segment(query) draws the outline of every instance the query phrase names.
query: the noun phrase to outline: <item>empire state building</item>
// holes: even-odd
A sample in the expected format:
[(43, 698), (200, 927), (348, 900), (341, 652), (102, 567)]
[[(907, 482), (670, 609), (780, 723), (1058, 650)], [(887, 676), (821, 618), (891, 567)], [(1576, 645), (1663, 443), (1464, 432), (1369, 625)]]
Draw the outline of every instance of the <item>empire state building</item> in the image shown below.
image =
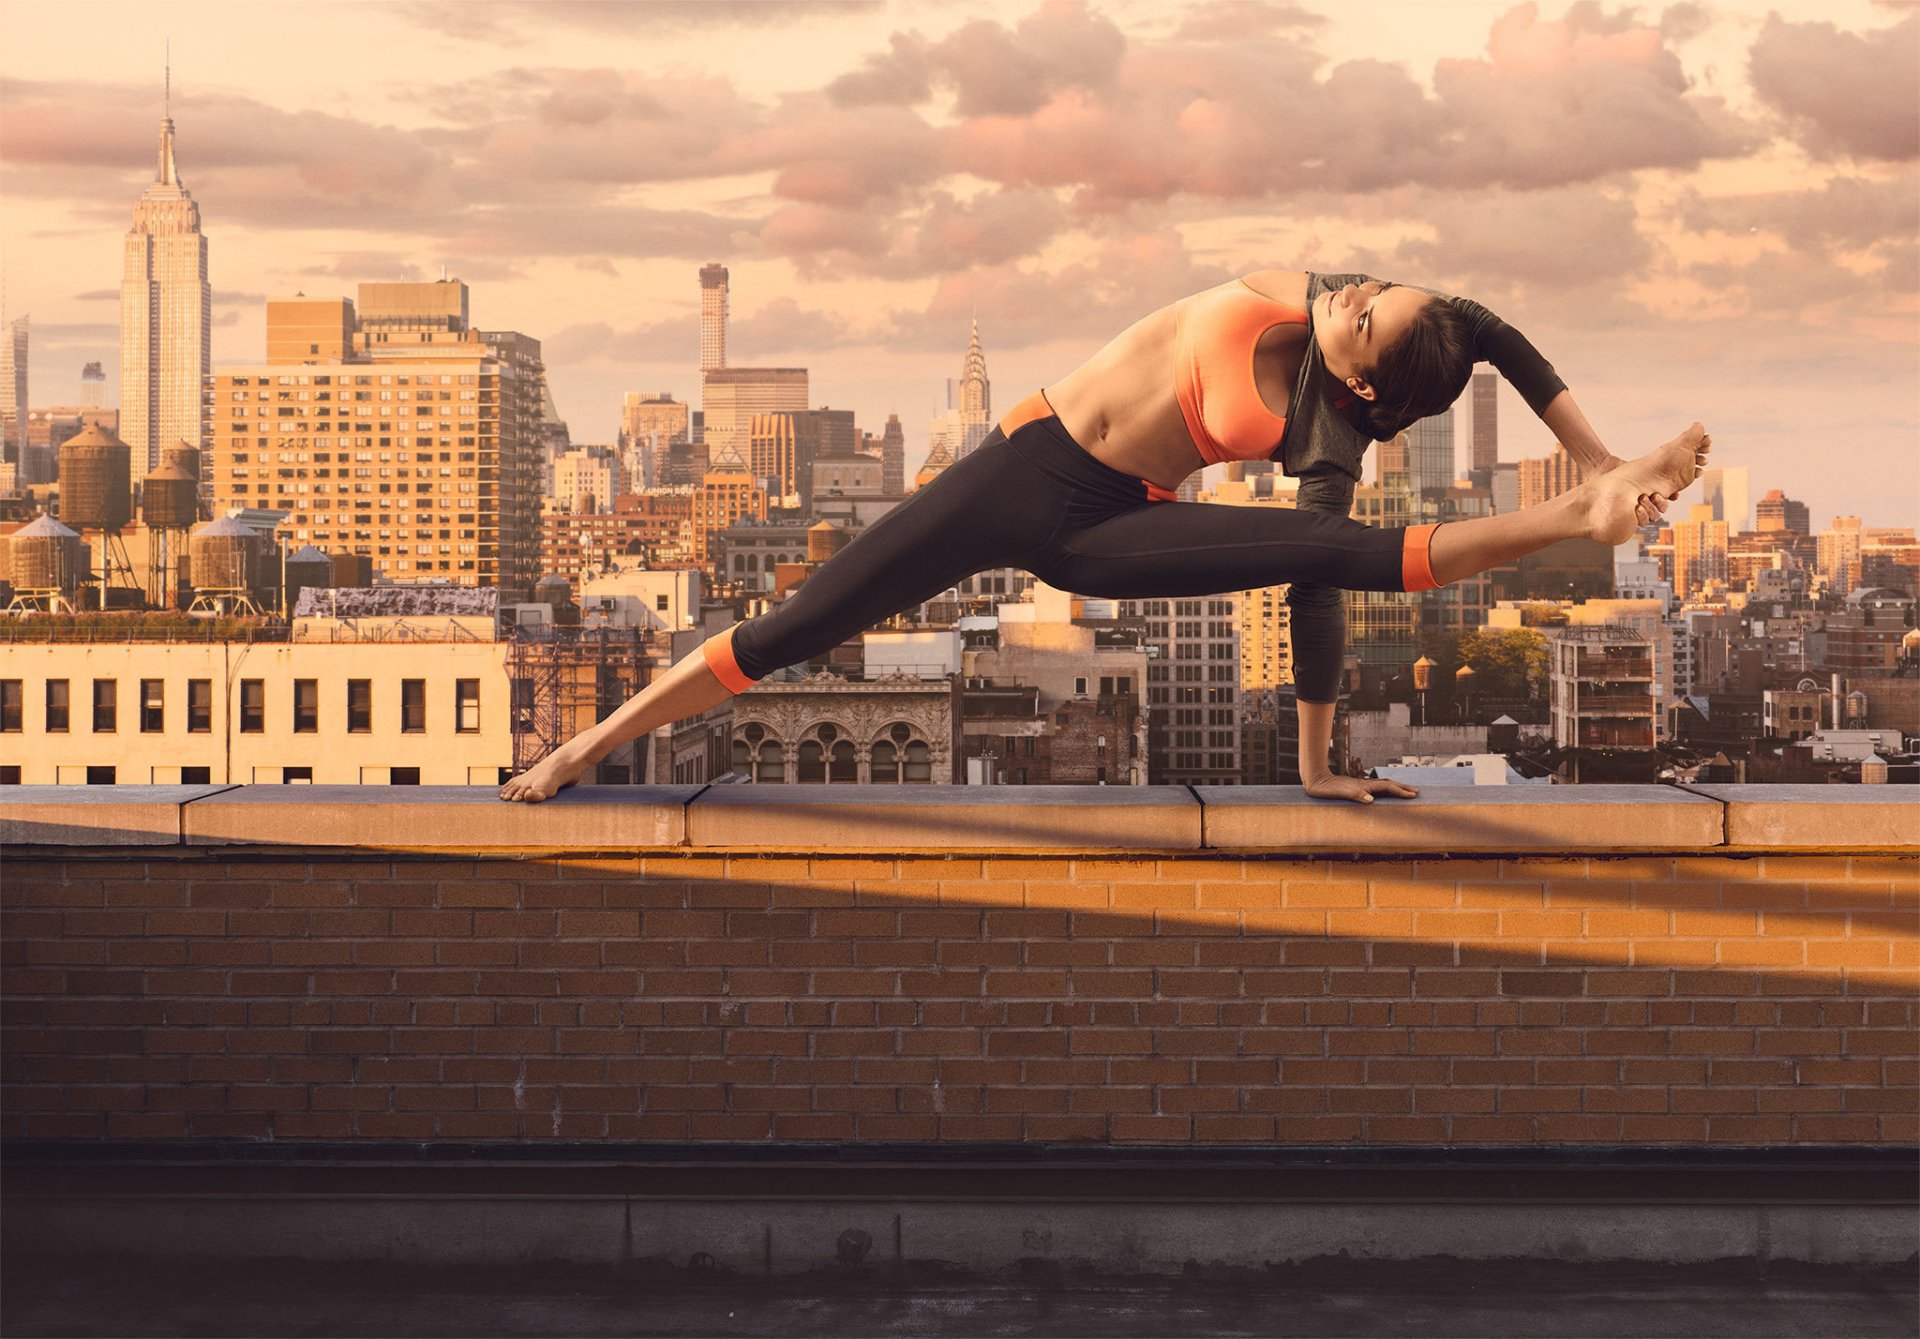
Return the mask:
[(137, 485), (159, 462), (161, 450), (182, 443), (203, 448), (202, 391), (210, 366), (210, 292), (206, 238), (201, 234), (199, 209), (183, 185), (176, 167), (169, 83), (168, 110), (161, 123), (156, 175), (134, 206), (133, 226), (125, 236), (121, 293), (121, 386), (119, 435), (130, 447), (132, 481)]

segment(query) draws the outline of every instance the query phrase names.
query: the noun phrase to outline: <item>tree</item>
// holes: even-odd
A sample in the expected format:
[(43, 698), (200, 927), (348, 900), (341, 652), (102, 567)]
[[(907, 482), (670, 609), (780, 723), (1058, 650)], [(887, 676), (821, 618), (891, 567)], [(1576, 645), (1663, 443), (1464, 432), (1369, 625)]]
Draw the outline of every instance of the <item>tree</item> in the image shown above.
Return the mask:
[(1467, 633), (1459, 640), (1460, 657), (1474, 668), (1477, 679), (1475, 691), (1486, 698), (1530, 699), (1544, 692), (1548, 677), (1548, 652), (1546, 638), (1532, 628), (1506, 629), (1480, 628)]

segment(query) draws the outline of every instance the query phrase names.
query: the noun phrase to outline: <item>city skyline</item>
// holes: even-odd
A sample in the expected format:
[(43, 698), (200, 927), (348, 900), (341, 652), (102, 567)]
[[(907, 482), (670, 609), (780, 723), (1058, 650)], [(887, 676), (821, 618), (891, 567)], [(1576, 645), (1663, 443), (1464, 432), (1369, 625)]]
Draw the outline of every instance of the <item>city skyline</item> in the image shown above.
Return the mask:
[[(0, 22), (1, 177), (8, 319), (32, 313), (31, 404), (77, 403), (79, 365), (116, 357), (111, 254), (152, 159), (166, 30), (195, 34), (174, 46), (172, 110), (181, 162), (214, 243), (214, 365), (260, 361), (267, 297), (346, 295), (357, 282), (431, 277), (441, 264), (476, 290), (475, 323), (541, 338), (556, 397), (577, 441), (613, 441), (624, 391), (655, 387), (699, 403), (699, 265), (716, 261), (733, 271), (729, 363), (809, 367), (814, 399), (876, 431), (891, 410), (910, 426), (909, 475), (975, 309), (1006, 396), (1057, 378), (1152, 307), (1255, 267), (1359, 268), (1475, 295), (1529, 334), (1559, 369), (1613, 451), (1631, 456), (1698, 416), (1754, 483), (1809, 503), (1817, 527), (1848, 513), (1872, 526), (1912, 522), (1916, 512), (1916, 156), (1916, 14), (1861, 0), (1748, 15), (1679, 4), (1653, 20), (1597, 4), (1398, 6), (1390, 35), (1326, 5), (538, 5), (487, 4), (413, 5), (353, 8), (355, 23), (314, 28), (315, 53), (350, 42), (352, 86), (322, 57), (291, 73), (233, 56), (261, 34), (301, 22), (299, 4), (194, 24), (207, 5), (11, 5)], [(1503, 386), (1501, 460), (1543, 457), (1552, 437)], [(1260, 96), (1290, 97), (1302, 142), (1281, 142), (1256, 126)], [(82, 52), (51, 39), (79, 12), (112, 19)], [(1854, 458), (1839, 467), (1828, 437), (1842, 430)], [(1275, 85), (1257, 96), (1239, 78), (1258, 69)], [(1153, 80), (1186, 80), (1180, 102)], [(1591, 108), (1613, 108), (1601, 136)]]

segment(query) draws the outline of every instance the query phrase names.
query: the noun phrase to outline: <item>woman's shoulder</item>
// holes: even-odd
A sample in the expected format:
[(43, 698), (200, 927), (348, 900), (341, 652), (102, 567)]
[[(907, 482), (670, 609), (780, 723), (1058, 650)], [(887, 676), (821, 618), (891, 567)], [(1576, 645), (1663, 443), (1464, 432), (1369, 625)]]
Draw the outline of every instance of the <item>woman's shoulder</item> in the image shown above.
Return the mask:
[(1283, 269), (1263, 269), (1247, 273), (1230, 282), (1242, 284), (1263, 296), (1294, 307), (1304, 307), (1309, 295), (1310, 276), (1307, 272)]

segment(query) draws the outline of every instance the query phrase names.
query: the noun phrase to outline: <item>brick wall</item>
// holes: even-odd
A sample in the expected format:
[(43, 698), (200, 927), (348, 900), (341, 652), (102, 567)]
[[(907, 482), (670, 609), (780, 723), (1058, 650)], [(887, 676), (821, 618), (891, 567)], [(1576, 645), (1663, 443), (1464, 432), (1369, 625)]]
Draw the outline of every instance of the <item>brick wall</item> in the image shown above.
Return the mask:
[(993, 853), (800, 857), (726, 853), (596, 856), (162, 848), (103, 856), (15, 845), (1, 874), (0, 1136), (43, 1138), (1078, 1141), (1119, 1144), (1910, 1144), (1920, 1139), (1916, 967), (1920, 967), (1920, 869), (1910, 853), (1287, 858), (1272, 855), (1084, 858)]

